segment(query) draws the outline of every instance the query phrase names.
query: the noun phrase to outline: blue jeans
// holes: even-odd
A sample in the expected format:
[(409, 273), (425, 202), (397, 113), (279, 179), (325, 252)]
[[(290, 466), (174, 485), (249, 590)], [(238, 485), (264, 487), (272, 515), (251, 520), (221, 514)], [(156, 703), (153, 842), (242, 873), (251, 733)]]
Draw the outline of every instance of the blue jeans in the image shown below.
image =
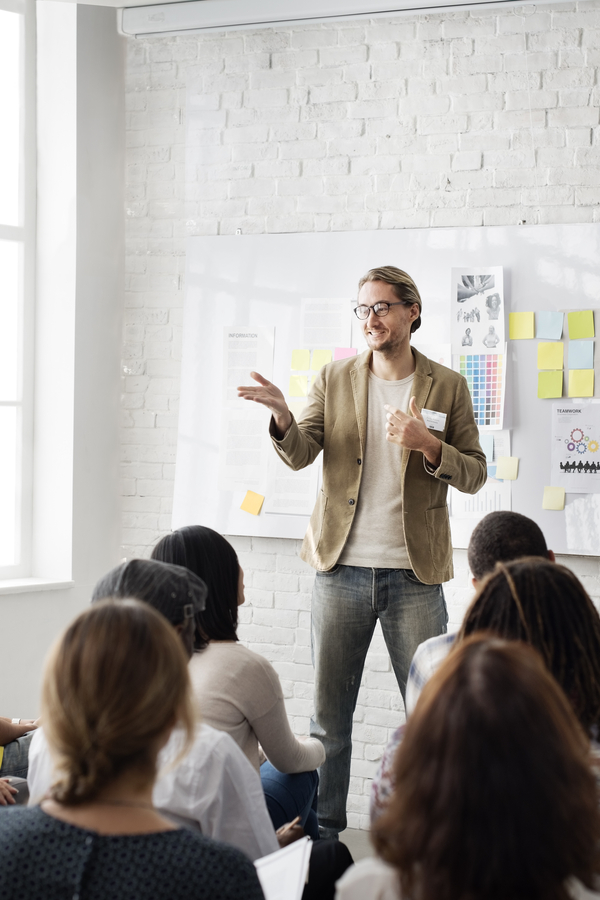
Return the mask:
[(442, 586), (421, 584), (412, 570), (371, 568), (338, 565), (328, 572), (316, 573), (312, 599), (312, 649), (315, 674), (315, 713), (310, 732), (324, 744), (327, 759), (320, 770), (319, 819), (321, 837), (333, 837), (346, 828), (346, 803), (350, 778), (352, 722), (366, 656), (378, 618), (400, 691), (404, 698), (409, 667), (417, 646), (428, 638), (445, 632), (448, 618)]
[(28, 760), (29, 746), (35, 731), (31, 731), (4, 746), (4, 751), (2, 761), (0, 768), (0, 777), (14, 776), (18, 777), (27, 778), (28, 768)]
[(265, 761), (260, 768), (260, 774), (267, 807), (275, 830), (299, 816), (306, 834), (314, 840), (319, 840), (319, 830), (317, 816), (317, 792), (319, 778), (316, 770), (293, 774), (284, 774), (275, 769), (269, 761)]

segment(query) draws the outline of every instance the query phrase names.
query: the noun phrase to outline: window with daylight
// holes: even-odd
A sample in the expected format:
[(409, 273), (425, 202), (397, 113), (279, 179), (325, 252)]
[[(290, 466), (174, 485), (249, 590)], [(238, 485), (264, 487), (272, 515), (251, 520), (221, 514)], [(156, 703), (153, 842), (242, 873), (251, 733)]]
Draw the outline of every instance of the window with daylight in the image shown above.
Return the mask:
[(35, 27), (33, 0), (0, 0), (0, 185), (0, 578), (18, 577), (26, 574), (29, 566), (31, 518), (31, 354), (32, 334), (31, 309), (33, 305), (35, 246), (35, 150), (33, 130), (35, 111), (34, 67)]

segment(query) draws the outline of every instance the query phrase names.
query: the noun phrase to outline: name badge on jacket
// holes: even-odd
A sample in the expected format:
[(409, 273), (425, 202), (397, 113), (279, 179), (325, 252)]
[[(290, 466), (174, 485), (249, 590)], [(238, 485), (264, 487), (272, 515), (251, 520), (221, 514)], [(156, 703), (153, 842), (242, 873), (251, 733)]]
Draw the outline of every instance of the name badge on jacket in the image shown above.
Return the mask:
[(430, 430), (442, 432), (445, 427), (447, 415), (444, 413), (423, 408), (421, 411), (426, 427)]

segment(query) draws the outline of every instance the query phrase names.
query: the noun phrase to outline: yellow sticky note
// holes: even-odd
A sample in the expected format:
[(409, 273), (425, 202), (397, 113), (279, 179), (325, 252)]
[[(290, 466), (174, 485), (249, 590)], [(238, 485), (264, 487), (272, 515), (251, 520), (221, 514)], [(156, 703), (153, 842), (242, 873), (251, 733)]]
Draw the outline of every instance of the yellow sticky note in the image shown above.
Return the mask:
[(540, 342), (538, 345), (538, 361), (537, 363), (538, 369), (551, 370), (562, 369), (564, 362), (564, 346), (562, 342), (549, 342), (551, 343)]
[(592, 310), (584, 310), (586, 311), (569, 312), (567, 317), (568, 319), (569, 339), (579, 339), (592, 338), (595, 336), (594, 321), (594, 315)]
[(546, 399), (551, 398), (561, 398), (563, 390), (563, 373), (561, 369), (556, 371), (540, 371), (538, 374), (538, 398)]
[(568, 397), (594, 397), (594, 369), (588, 369), (584, 370), (578, 369), (569, 370), (568, 393)]
[(328, 349), (317, 349), (313, 351), (311, 369), (314, 371), (318, 371), (325, 365), (332, 361), (332, 351)]
[(532, 339), (534, 336), (534, 312), (516, 312), (514, 313), (509, 313), (509, 336), (511, 340), (526, 339)]
[(496, 474), (496, 478), (502, 480), (516, 480), (518, 475), (519, 457), (500, 457), (497, 459)]
[(303, 375), (301, 376), (295, 375), (290, 377), (288, 394), (292, 397), (299, 397), (306, 396), (308, 392), (308, 377)]
[(297, 371), (307, 371), (310, 367), (310, 351), (306, 349), (296, 349), (292, 351), (291, 369)]
[(565, 505), (565, 489), (561, 487), (546, 486), (544, 490), (542, 508), (548, 510), (563, 510)]
[(248, 490), (240, 507), (240, 509), (253, 515), (258, 516), (262, 507), (265, 497), (250, 490)]

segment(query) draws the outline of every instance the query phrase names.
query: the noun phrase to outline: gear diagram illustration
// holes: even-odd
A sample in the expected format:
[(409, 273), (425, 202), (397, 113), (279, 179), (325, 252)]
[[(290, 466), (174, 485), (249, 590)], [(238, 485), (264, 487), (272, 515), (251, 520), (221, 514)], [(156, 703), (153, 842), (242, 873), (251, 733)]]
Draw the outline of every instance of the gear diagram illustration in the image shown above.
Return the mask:
[(586, 454), (596, 454), (600, 448), (600, 444), (598, 440), (592, 439), (586, 434), (582, 428), (577, 427), (571, 430), (569, 437), (565, 438), (565, 442), (567, 449), (570, 453), (576, 453), (582, 456)]

